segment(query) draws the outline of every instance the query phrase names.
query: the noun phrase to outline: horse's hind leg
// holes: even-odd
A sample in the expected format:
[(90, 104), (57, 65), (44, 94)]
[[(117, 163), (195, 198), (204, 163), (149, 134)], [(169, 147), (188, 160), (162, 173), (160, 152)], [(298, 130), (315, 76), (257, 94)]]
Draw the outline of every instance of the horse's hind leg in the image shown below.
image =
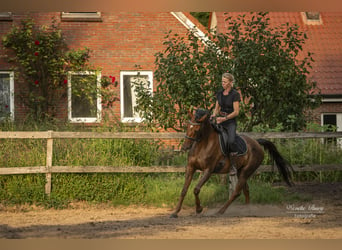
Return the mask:
[(249, 198), (249, 187), (247, 181), (246, 182), (243, 188), (243, 192), (245, 197), (245, 203), (248, 204), (249, 204), (250, 199)]
[[(231, 203), (239, 196), (242, 190), (243, 190), (245, 195), (246, 195), (247, 188), (246, 187), (247, 182), (247, 178), (245, 177), (243, 173), (241, 173), (241, 175), (239, 177), (238, 182), (233, 193), (232, 194), (230, 198), (224, 205), (217, 213), (219, 214), (223, 214)], [(248, 198), (248, 203), (249, 201), (249, 193), (246, 197), (246, 203), (247, 201), (247, 196)]]
[(208, 170), (210, 169), (206, 169), (203, 173), (203, 174), (200, 180), (196, 186), (194, 190), (194, 192), (196, 203), (196, 213), (198, 213), (198, 214), (202, 212), (203, 208), (200, 204), (200, 203), (199, 195), (201, 187), (203, 186), (210, 177), (211, 176), (211, 172)]
[[(229, 184), (229, 197), (231, 197), (233, 193), (236, 188), (236, 187), (238, 180), (236, 176), (229, 176), (230, 183)], [(246, 184), (243, 187), (243, 191), (245, 198), (245, 203), (248, 204), (249, 204), (250, 199), (249, 198), (249, 187), (247, 182), (246, 180)], [(240, 173), (238, 173), (238, 178), (240, 175)], [(239, 192), (239, 196), (241, 193), (242, 192)]]

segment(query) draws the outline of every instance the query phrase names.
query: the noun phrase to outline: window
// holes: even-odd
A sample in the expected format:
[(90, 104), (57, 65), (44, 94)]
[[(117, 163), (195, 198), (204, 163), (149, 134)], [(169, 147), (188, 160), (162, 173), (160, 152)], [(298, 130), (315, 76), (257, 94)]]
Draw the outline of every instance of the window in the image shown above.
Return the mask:
[(10, 21), (14, 20), (12, 18), (12, 13), (10, 12), (0, 12), (0, 21)]
[(337, 118), (335, 114), (324, 114), (323, 117), (323, 125), (329, 126), (328, 127), (328, 131), (333, 131), (333, 128), (337, 126)]
[(61, 20), (64, 21), (73, 21), (78, 22), (82, 21), (93, 22), (101, 22), (102, 20), (101, 16), (101, 12), (62, 12), (61, 15)]
[[(342, 131), (342, 113), (339, 113), (335, 114), (322, 114), (322, 125), (324, 125), (328, 126), (328, 131), (333, 131), (333, 130), (335, 127), (337, 131)], [(328, 142), (334, 142), (341, 146), (342, 148), (342, 138), (337, 138), (337, 140), (335, 139), (329, 138), (325, 141)]]
[(323, 24), (322, 19), (320, 13), (321, 12), (302, 12), (302, 15), (304, 23), (308, 25), (319, 25)]
[(100, 91), (101, 83), (100, 85), (101, 74), (93, 72), (69, 72), (68, 77), (68, 117), (71, 122), (101, 122), (101, 112), (102, 108), (101, 103), (101, 97), (99, 93)]
[(152, 92), (153, 88), (153, 73), (150, 71), (124, 71), (120, 73), (120, 77), (121, 89), (120, 93), (121, 99), (120, 97), (121, 103), (121, 122), (141, 122), (142, 120), (139, 115), (134, 109), (136, 105), (136, 94), (134, 90), (134, 83), (139, 81), (148, 89)]
[(14, 119), (14, 73), (12, 72), (0, 71), (0, 120), (6, 119), (7, 118)]

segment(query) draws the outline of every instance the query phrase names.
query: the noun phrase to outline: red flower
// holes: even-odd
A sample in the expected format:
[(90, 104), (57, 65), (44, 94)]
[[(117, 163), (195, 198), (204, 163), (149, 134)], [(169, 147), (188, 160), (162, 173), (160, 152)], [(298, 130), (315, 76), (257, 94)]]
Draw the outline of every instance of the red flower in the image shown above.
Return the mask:
[(39, 83), (39, 81), (37, 79), (34, 83), (36, 84), (34, 85), (38, 85)]
[(64, 80), (64, 84), (67, 84), (68, 82), (65, 78)]
[(37, 52), (35, 52), (34, 55), (37, 56), (40, 54)]
[(37, 39), (35, 42), (35, 45), (39, 45), (40, 43)]
[(5, 104), (5, 108), (8, 108), (10, 106), (6, 105)]
[(114, 83), (116, 78), (112, 76), (109, 76), (110, 79), (111, 77), (111, 82)]

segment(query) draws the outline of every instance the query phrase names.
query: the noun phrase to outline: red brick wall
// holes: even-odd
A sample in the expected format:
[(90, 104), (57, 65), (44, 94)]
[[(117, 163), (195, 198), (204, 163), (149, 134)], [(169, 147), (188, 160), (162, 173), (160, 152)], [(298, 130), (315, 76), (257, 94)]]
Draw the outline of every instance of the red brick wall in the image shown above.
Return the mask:
[[(135, 65), (140, 65), (142, 70), (150, 70), (154, 71), (154, 54), (158, 52), (163, 51), (164, 47), (162, 44), (166, 33), (170, 30), (181, 35), (185, 35), (187, 31), (185, 27), (169, 12), (143, 12), (139, 13), (115, 12), (110, 13), (106, 12), (102, 12), (102, 22), (73, 22), (61, 21), (60, 12), (51, 12), (27, 13), (24, 12), (20, 13), (13, 13), (13, 21), (0, 21), (0, 35), (1, 37), (8, 32), (13, 24), (18, 24), (20, 20), (29, 17), (34, 18), (37, 24), (46, 25), (50, 24), (53, 16), (55, 17), (61, 28), (68, 44), (71, 49), (87, 47), (92, 51), (90, 61), (93, 65), (102, 69), (102, 76), (114, 75), (119, 82), (120, 71), (127, 70), (135, 70)], [(342, 108), (342, 104), (325, 103), (319, 109), (315, 110), (314, 115), (315, 120), (320, 124), (320, 114), (323, 112), (341, 112)], [(15, 98), (15, 117), (19, 120), (24, 119), (26, 114), (25, 107)], [(58, 118), (62, 120), (67, 119), (67, 99), (60, 101)], [(16, 93), (25, 90), (25, 84), (16, 79), (15, 84), (15, 89)], [(0, 58), (0, 70), (9, 70), (12, 66)], [(120, 101), (114, 103), (113, 110), (114, 115), (120, 117)], [(120, 96), (120, 82), (116, 90), (117, 96)], [(189, 17), (194, 22), (199, 25), (194, 18)], [(0, 48), (0, 56), (4, 54)]]
[(320, 107), (315, 110), (313, 114), (314, 114), (314, 121), (318, 123), (319, 125), (321, 122), (321, 114), (324, 113), (342, 113), (342, 103), (323, 103)]
[[(130, 13), (122, 12), (114, 13), (102, 12), (102, 22), (73, 22), (61, 21), (60, 12), (30, 13), (13, 13), (13, 21), (0, 21), (0, 37), (8, 32), (13, 24), (18, 24), (20, 20), (29, 17), (33, 17), (37, 24), (46, 25), (51, 23), (52, 17), (55, 17), (61, 28), (68, 44), (71, 49), (87, 47), (92, 51), (91, 54), (90, 63), (97, 67), (101, 67), (103, 76), (115, 76), (118, 82), (121, 70), (135, 70), (135, 65), (140, 65), (142, 70), (150, 70), (154, 71), (154, 54), (163, 50), (164, 48), (162, 44), (166, 33), (170, 30), (181, 35), (185, 35), (187, 31), (185, 27), (169, 12), (154, 12)], [(25, 116), (25, 109), (15, 98), (15, 119), (23, 119)], [(67, 100), (61, 100), (58, 117), (61, 119), (67, 119)], [(116, 102), (113, 108), (114, 114), (120, 117), (120, 102)], [(9, 70), (10, 66), (0, 58), (0, 70)], [(18, 92), (23, 89), (23, 83), (17, 80), (15, 82), (15, 91)], [(116, 89), (118, 97), (120, 95), (120, 83)]]

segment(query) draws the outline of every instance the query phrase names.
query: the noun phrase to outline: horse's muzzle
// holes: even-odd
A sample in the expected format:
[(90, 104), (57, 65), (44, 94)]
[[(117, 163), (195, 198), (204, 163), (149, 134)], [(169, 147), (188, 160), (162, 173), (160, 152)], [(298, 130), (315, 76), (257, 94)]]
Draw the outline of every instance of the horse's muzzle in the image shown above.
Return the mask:
[(184, 152), (188, 150), (190, 148), (183, 146), (182, 146), (180, 150), (182, 152)]
[(190, 149), (192, 145), (193, 144), (188, 143), (190, 144), (183, 144), (180, 150), (182, 151), (180, 152), (184, 152)]

